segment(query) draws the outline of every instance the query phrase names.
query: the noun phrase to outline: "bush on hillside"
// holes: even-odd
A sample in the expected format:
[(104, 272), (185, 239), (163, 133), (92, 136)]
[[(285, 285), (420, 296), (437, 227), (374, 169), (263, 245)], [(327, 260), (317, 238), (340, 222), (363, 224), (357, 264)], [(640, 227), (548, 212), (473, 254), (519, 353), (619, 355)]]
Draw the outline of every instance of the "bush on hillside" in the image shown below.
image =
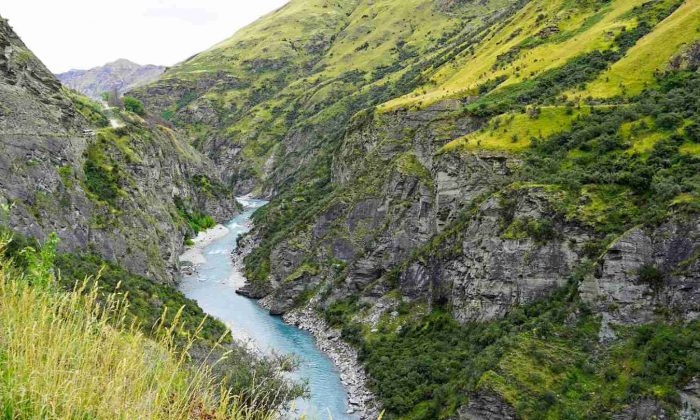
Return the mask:
[(139, 100), (133, 97), (129, 96), (125, 96), (123, 99), (125, 111), (126, 110), (141, 116), (145, 115), (145, 107), (143, 103)]

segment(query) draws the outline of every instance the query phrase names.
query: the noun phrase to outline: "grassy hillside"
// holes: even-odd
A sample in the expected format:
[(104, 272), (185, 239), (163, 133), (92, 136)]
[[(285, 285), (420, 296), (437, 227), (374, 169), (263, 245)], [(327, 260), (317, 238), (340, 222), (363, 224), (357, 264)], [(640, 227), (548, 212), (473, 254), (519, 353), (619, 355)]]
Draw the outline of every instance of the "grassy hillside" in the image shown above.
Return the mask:
[[(137, 336), (146, 349), (153, 345), (151, 340), (164, 345), (176, 356), (183, 369), (197, 368), (206, 372), (218, 386), (211, 389), (217, 393), (225, 387), (237, 400), (236, 404), (259, 417), (265, 417), (281, 405), (303, 392), (303, 386), (289, 382), (280, 375), (280, 365), (287, 360), (261, 357), (234, 343), (226, 326), (218, 320), (208, 317), (194, 301), (187, 298), (176, 288), (129, 272), (122, 267), (93, 254), (55, 253), (55, 239), (42, 246), (33, 239), (27, 238), (3, 228), (0, 233), (3, 239), (2, 256), (8, 280), (13, 286), (21, 280), (29, 287), (40, 280), (32, 280), (39, 265), (47, 282), (47, 289), (33, 290), (41, 298), (45, 291), (62, 301), (69, 299), (75, 305), (85, 303), (99, 311), (99, 322), (117, 331), (123, 331), (126, 337)], [(152, 385), (157, 386), (160, 379), (155, 378)], [(82, 312), (78, 311), (77, 317), (83, 317)], [(102, 380), (97, 376), (94, 381)]]
[[(356, 112), (414, 88), (421, 69), (448, 52), (445, 46), (464, 42), (486, 23), (498, 16), (509, 2), (497, 0), (451, 4), (424, 0), (413, 0), (409, 3), (356, 1), (335, 3), (324, 0), (295, 0), (237, 33), (231, 38), (167, 71), (159, 82), (135, 92), (147, 105), (190, 132), (197, 139), (195, 143), (231, 172), (231, 180), (245, 189), (253, 188), (245, 180), (265, 181), (268, 189), (278, 189), (281, 181), (289, 177), (326, 177), (323, 167), (313, 171), (298, 166), (316, 166), (315, 157), (328, 162), (328, 150), (339, 141), (343, 125)], [(294, 142), (295, 136), (315, 137), (313, 144)], [(224, 156), (218, 150), (233, 149)], [(235, 159), (227, 160), (229, 154), (236, 154)]]
[[(692, 25), (697, 24), (698, 5), (693, 2), (632, 0), (628, 1), (587, 1), (574, 3), (566, 1), (532, 1), (512, 18), (493, 28), (488, 37), (475, 48), (458, 56), (451, 62), (430, 73), (428, 82), (413, 93), (389, 102), (382, 107), (388, 109), (408, 105), (425, 106), (438, 100), (450, 97), (460, 98), (479, 94), (479, 88), (491, 81), (498, 81), (497, 90), (504, 91), (510, 86), (526, 83), (548, 71), (562, 66), (575, 57), (595, 51), (616, 50), (625, 53), (590, 86), (580, 89), (580, 96), (609, 97), (618, 95), (623, 86), (628, 84), (629, 94), (638, 94), (647, 82), (653, 82), (654, 72), (663, 70), (670, 57), (685, 45), (700, 37)], [(564, 95), (576, 95), (574, 91)], [(672, 13), (672, 17), (663, 19)], [(643, 40), (636, 42), (643, 35)]]
[[(69, 293), (58, 289), (52, 267), (56, 244), (53, 239), (37, 250), (25, 247), (20, 254), (27, 262), (26, 272), (20, 271), (4, 253), (0, 270), (0, 338), (3, 343), (0, 355), (0, 405), (4, 416), (8, 418), (80, 418), (89, 417), (112, 418), (268, 418), (264, 411), (253, 409), (254, 405), (229, 392), (216, 378), (208, 365), (194, 366), (189, 363), (188, 352), (198, 331), (187, 342), (184, 348), (176, 345), (175, 333), (180, 315), (168, 326), (161, 324), (156, 327), (155, 340), (149, 339), (138, 330), (137, 324), (126, 321), (128, 305), (121, 297), (112, 294), (103, 299), (98, 298), (98, 291), (88, 278)], [(4, 234), (1, 245), (3, 254), (11, 240)]]

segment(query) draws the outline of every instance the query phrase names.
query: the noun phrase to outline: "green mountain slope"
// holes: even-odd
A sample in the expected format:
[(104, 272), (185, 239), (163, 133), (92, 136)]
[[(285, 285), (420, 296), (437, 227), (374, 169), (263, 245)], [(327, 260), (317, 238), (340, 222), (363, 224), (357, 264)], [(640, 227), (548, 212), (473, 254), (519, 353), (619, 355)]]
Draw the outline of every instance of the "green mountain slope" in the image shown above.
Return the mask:
[[(700, 102), (700, 4), (696, 1), (662, 0), (475, 2), (422, 1), (410, 6), (390, 0), (333, 5), (329, 2), (294, 1), (211, 49), (168, 71), (161, 80), (135, 93), (152, 108), (195, 135), (195, 146), (216, 160), (236, 189), (272, 196), (271, 203), (255, 215), (256, 229), (242, 244), (251, 250), (245, 260), (249, 283), (241, 292), (260, 299), (276, 314), (312, 308), (356, 347), (370, 377), (369, 384), (390, 418), (647, 418), (697, 412), (698, 353), (694, 343), (700, 303), (700, 218)], [(310, 48), (312, 39), (324, 39), (323, 48)]]
[[(243, 192), (257, 188), (275, 189), (285, 179), (299, 171), (299, 164), (308, 165), (316, 157), (327, 160), (326, 144), (338, 142), (344, 125), (355, 112), (409, 90), (414, 86), (418, 71), (436, 58), (436, 50), (447, 41), (458, 42), (497, 17), (508, 2), (493, 1), (455, 6), (438, 6), (425, 0), (406, 3), (354, 1), (337, 3), (318, 1), (293, 1), (225, 41), (171, 69), (156, 83), (132, 93), (177, 125), (189, 129), (197, 139), (196, 145), (227, 169), (231, 179)], [(314, 145), (296, 144), (299, 136), (320, 138)]]

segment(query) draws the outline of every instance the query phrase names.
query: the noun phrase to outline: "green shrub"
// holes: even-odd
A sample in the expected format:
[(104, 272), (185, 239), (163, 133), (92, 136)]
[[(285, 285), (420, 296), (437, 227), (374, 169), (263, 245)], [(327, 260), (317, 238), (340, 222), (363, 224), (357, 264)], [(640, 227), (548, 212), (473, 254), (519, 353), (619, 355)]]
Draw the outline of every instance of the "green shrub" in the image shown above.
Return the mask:
[(696, 122), (694, 122), (686, 126), (684, 130), (687, 137), (692, 141), (698, 143), (700, 143), (700, 123)]
[(120, 180), (121, 182), (121, 171), (119, 165), (111, 159), (108, 159), (105, 155), (99, 144), (94, 143), (87, 147), (86, 158), (83, 167), (85, 177), (84, 184), (87, 190), (99, 199), (115, 207), (117, 198), (121, 195)]
[(136, 114), (141, 116), (145, 116), (145, 106), (141, 101), (136, 98), (129, 96), (124, 96), (123, 101), (125, 110)]
[(657, 291), (663, 287), (665, 278), (664, 273), (660, 269), (655, 266), (651, 264), (646, 264), (640, 268), (638, 273), (640, 282), (649, 285), (652, 289)]
[[(195, 235), (202, 231), (216, 226), (216, 220), (211, 216), (195, 210), (190, 210), (181, 197), (175, 197), (174, 201), (179, 214), (186, 222)], [(186, 237), (184, 242), (186, 242), (191, 238)]]
[(666, 130), (671, 130), (676, 128), (683, 123), (683, 118), (680, 114), (676, 113), (664, 113), (657, 116), (656, 121), (656, 125), (660, 128)]

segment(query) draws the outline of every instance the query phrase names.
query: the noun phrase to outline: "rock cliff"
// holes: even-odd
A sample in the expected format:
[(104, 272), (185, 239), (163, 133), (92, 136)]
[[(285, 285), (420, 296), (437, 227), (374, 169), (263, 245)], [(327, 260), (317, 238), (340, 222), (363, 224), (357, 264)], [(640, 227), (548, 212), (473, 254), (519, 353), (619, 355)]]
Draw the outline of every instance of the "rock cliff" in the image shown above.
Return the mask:
[(107, 120), (96, 105), (62, 88), (60, 83), (26, 47), (5, 20), (0, 20), (0, 146), (0, 198), (8, 213), (8, 224), (15, 231), (44, 240), (51, 231), (59, 233), (61, 249), (77, 252), (96, 252), (134, 272), (162, 281), (172, 281), (186, 235), (191, 233), (176, 204), (180, 202), (190, 210), (206, 211), (222, 220), (236, 212), (237, 206), (231, 195), (215, 188), (219, 175), (212, 164), (193, 149), (173, 130), (153, 120), (125, 114), (117, 116), (124, 127), (116, 128), (103, 127)]
[(684, 321), (690, 321), (700, 318), (700, 225), (697, 219), (680, 219), (669, 220), (654, 228), (636, 227), (626, 232), (609, 246), (599, 261), (594, 273), (587, 277), (581, 286), (582, 298), (598, 311), (604, 314), (609, 322), (628, 324), (652, 323), (655, 319), (668, 317)]

